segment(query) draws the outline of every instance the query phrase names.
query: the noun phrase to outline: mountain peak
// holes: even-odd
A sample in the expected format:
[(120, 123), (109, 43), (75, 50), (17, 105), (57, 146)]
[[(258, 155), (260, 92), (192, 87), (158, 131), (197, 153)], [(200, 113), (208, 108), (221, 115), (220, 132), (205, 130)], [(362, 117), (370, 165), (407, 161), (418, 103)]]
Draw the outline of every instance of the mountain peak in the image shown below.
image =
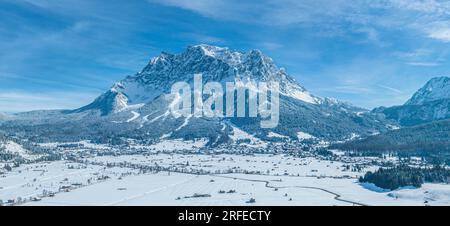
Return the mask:
[(263, 52), (257, 49), (253, 49), (249, 51), (248, 54), (248, 55), (258, 57), (264, 57), (264, 54), (262, 53)]
[[(260, 50), (254, 49), (255, 50), (250, 50), (250, 51), (244, 54), (245, 61), (250, 62), (255, 62), (264, 64), (270, 66), (274, 66), (273, 60), (269, 57), (263, 54)], [(279, 70), (278, 67), (277, 70)]]
[(197, 60), (202, 58), (219, 60), (233, 66), (238, 64), (241, 62), (241, 58), (243, 54), (239, 52), (230, 50), (229, 48), (225, 47), (214, 46), (205, 44), (198, 44), (200, 45), (189, 46), (184, 53), (180, 54), (185, 56), (186, 57), (191, 58)]
[(443, 77), (439, 77), (433, 78), (427, 82), (424, 86), (415, 93), (412, 98), (405, 103), (405, 105), (420, 105), (427, 102), (444, 99), (450, 99), (450, 79), (449, 77), (441, 76)]
[(188, 51), (191, 50), (200, 50), (206, 55), (215, 56), (215, 54), (220, 53), (226, 52), (230, 50), (229, 49), (225, 47), (221, 47), (204, 44), (200, 44), (198, 45), (190, 46), (188, 47)]
[(149, 103), (157, 97), (166, 93), (170, 92), (171, 87), (176, 81), (192, 82), (195, 74), (202, 74), (204, 83), (210, 81), (221, 82), (221, 83), (238, 80), (246, 80), (250, 79), (257, 82), (279, 82), (280, 94), (286, 96), (312, 104), (321, 104), (321, 98), (312, 95), (291, 77), (287, 74), (285, 70), (278, 68), (270, 57), (266, 56), (259, 50), (251, 50), (245, 53), (231, 50), (229, 48), (201, 44), (199, 45), (189, 46), (184, 52), (177, 54), (162, 52), (159, 56), (152, 58), (148, 65), (140, 72), (115, 83), (111, 89), (98, 98), (92, 103), (77, 110), (81, 111), (91, 109), (100, 109), (103, 114), (120, 111), (129, 105), (144, 104)]

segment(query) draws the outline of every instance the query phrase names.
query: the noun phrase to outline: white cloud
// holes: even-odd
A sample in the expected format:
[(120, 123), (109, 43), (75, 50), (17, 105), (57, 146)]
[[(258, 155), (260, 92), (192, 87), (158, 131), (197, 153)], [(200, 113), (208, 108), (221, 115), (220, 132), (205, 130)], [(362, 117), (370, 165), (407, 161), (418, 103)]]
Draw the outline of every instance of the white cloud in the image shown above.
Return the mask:
[(194, 11), (204, 15), (207, 16), (214, 17), (219, 16), (224, 13), (227, 13), (225, 12), (220, 10), (226, 10), (226, 8), (221, 8), (226, 5), (226, 1), (218, 0), (198, 0), (194, 1), (186, 0), (165, 0), (161, 1), (157, 0), (156, 2), (158, 2), (165, 5), (178, 7), (181, 8)]
[(439, 51), (435, 52), (429, 49), (424, 48), (420, 48), (407, 52), (394, 52), (393, 55), (397, 57), (401, 60), (407, 65), (413, 66), (428, 67), (432, 67), (439, 66), (441, 65), (439, 57)]
[(200, 14), (204, 16), (219, 19), (273, 25), (286, 25), (304, 22), (308, 22), (320, 20), (326, 20), (330, 17), (343, 17), (351, 13), (357, 3), (344, 0), (327, 1), (327, 0), (306, 1), (288, 0), (271, 0), (254, 2), (250, 1), (230, 0), (198, 0), (194, 1), (188, 0), (147, 0), (150, 2), (189, 10)]
[(409, 62), (405, 63), (408, 65), (415, 66), (428, 67), (432, 67), (439, 66), (442, 64), (435, 62)]
[(197, 43), (210, 44), (222, 44), (226, 43), (226, 41), (218, 37), (202, 34), (198, 32), (196, 33), (183, 33), (177, 34), (177, 36), (181, 36), (186, 38), (187, 39), (192, 40)]
[(450, 27), (447, 27), (443, 28), (436, 28), (429, 31), (429, 37), (431, 38), (445, 42), (450, 42)]
[(426, 0), (391, 0), (387, 1), (378, 1), (380, 2), (384, 2), (385, 5), (400, 9), (403, 9), (416, 11), (426, 13), (431, 13), (437, 15), (441, 15), (450, 14), (450, 3), (446, 1)]
[(156, 3), (167, 6), (176, 7), (192, 11), (204, 16), (217, 19), (225, 20), (242, 21), (240, 22), (249, 21), (254, 22), (257, 20), (251, 19), (255, 16), (260, 15), (264, 9), (263, 4), (253, 4), (250, 2), (246, 2), (234, 0), (198, 0), (194, 1), (190, 0), (147, 0), (152, 3)]
[(450, 33), (448, 28), (429, 31), (430, 24), (450, 23), (450, 2), (430, 0), (368, 0), (354, 1), (340, 0), (330, 1), (324, 0), (308, 1), (286, 0), (274, 0), (258, 1), (258, 3), (233, 0), (147, 0), (151, 2), (169, 6), (176, 7), (192, 11), (204, 16), (217, 19), (277, 26), (287, 26), (295, 24), (320, 24), (321, 29), (328, 29), (324, 34), (336, 33), (338, 35), (342, 34), (342, 30), (349, 29), (353, 32), (362, 32), (367, 33), (367, 40), (380, 43), (380, 38), (377, 29), (412, 29), (423, 33), (425, 37), (429, 37), (441, 41), (450, 42)]
[[(392, 9), (403, 16), (397, 18), (402, 23), (404, 27), (415, 29), (423, 33), (427, 37), (440, 41), (446, 42), (450, 42), (450, 1), (422, 0), (391, 0), (389, 1), (385, 1), (384, 8)], [(392, 20), (396, 19), (394, 16)]]
[(394, 52), (393, 55), (403, 59), (416, 59), (418, 58), (430, 56), (433, 52), (431, 50), (423, 48), (419, 48), (411, 51), (406, 52), (402, 52), (398, 51), (399, 52)]
[(360, 94), (358, 95), (364, 94), (371, 93), (374, 91), (368, 87), (352, 85), (346, 85), (344, 86), (339, 86), (333, 87), (329, 89), (324, 89), (326, 90), (335, 92), (339, 93), (354, 94)]

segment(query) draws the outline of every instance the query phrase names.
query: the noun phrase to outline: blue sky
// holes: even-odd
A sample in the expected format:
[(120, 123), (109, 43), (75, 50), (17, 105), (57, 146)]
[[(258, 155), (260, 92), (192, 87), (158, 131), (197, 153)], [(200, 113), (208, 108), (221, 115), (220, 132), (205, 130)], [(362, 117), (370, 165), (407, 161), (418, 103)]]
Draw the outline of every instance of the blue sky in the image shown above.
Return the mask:
[(325, 97), (332, 97), (368, 108), (402, 104), (431, 77), (449, 75), (450, 39), (450, 3), (442, 1), (386, 0), (362, 0), (358, 1), (338, 0), (312, 0), (308, 1), (288, 0), (249, 1), (241, 0), (144, 0), (122, 1), (108, 0), (0, 0), (0, 112), (13, 112), (39, 109), (74, 108), (88, 103), (118, 80), (143, 68), (150, 59), (163, 51), (175, 53), (183, 51), (187, 46), (203, 43), (227, 47), (241, 51), (260, 49), (314, 94)]

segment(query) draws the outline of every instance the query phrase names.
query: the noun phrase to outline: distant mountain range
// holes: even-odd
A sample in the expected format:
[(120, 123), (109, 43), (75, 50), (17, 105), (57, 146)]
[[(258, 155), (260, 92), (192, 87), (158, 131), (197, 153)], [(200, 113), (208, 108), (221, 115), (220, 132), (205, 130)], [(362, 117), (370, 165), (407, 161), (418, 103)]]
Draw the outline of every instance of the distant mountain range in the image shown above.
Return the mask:
[(351, 151), (380, 152), (391, 151), (400, 151), (412, 153), (418, 153), (437, 156), (441, 159), (450, 161), (450, 77), (438, 77), (432, 79), (423, 87), (416, 92), (404, 105), (387, 108), (382, 107), (374, 109), (372, 113), (385, 115), (387, 119), (396, 120), (402, 127), (400, 129), (358, 140), (351, 141), (341, 144), (337, 144), (332, 147)]
[[(277, 138), (296, 140), (313, 139), (331, 141), (340, 141), (382, 133), (398, 127), (398, 119), (385, 119), (384, 114), (378, 110), (373, 112), (332, 99), (319, 97), (310, 93), (296, 81), (283, 69), (278, 68), (271, 59), (258, 50), (253, 50), (243, 53), (220, 47), (205, 45), (189, 46), (185, 51), (179, 54), (162, 53), (158, 56), (153, 58), (143, 70), (118, 82), (88, 105), (72, 110), (36, 111), (13, 114), (2, 121), (1, 128), (7, 133), (38, 141), (74, 141), (85, 139), (107, 143), (119, 143), (131, 139), (141, 142), (155, 142), (166, 139), (185, 139), (189, 140), (204, 139), (212, 146), (223, 144), (238, 143), (243, 141), (252, 143)], [(174, 118), (170, 113), (168, 107), (173, 101), (168, 94), (173, 83), (183, 81), (192, 84), (194, 74), (203, 73), (203, 82), (213, 81), (223, 83), (230, 81), (277, 81), (280, 85), (280, 122), (277, 128), (269, 129), (260, 129), (258, 118), (220, 118), (188, 117)]]
[(388, 108), (382, 107), (374, 109), (372, 113), (381, 113), (387, 116), (386, 118), (394, 120), (403, 126), (412, 126), (437, 120), (447, 119), (450, 118), (450, 77), (438, 77), (432, 79), (423, 87), (416, 92), (404, 105), (391, 107)]

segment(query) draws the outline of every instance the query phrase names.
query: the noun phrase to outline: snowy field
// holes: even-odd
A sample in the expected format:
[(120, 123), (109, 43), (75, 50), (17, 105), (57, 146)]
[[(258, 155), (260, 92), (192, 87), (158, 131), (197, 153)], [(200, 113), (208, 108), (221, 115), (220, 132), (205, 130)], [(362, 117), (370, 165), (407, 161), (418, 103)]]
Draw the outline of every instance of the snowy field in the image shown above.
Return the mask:
[[(77, 162), (67, 161), (46, 162), (22, 165), (0, 176), (0, 199), (5, 203), (14, 199), (20, 205), (450, 205), (450, 186), (441, 184), (424, 184), (422, 188), (404, 188), (393, 191), (386, 191), (369, 184), (359, 184), (357, 178), (370, 170), (375, 170), (377, 167), (364, 163), (373, 160), (368, 158), (354, 159), (355, 164), (350, 161), (330, 161), (313, 157), (295, 157), (287, 155), (235, 155), (225, 154), (215, 155), (193, 154), (149, 154), (139, 155), (103, 156), (84, 158)], [(255, 203), (250, 203), (249, 199), (254, 199)], [(359, 170), (353, 170), (357, 165)]]

